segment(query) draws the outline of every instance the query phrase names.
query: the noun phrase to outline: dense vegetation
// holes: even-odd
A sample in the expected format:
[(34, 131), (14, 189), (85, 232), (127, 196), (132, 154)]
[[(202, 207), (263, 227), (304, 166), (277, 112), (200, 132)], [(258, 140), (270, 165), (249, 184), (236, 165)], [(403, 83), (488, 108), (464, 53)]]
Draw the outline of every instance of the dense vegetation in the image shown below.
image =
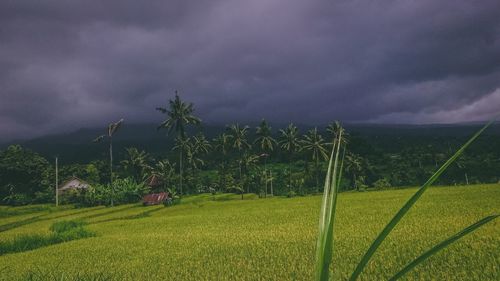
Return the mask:
[[(142, 182), (152, 175), (156, 175), (162, 183), (156, 190), (168, 190), (182, 194), (191, 194), (201, 192), (221, 192), (252, 193), (265, 197), (269, 194), (296, 196), (320, 191), (326, 168), (327, 151), (331, 150), (331, 143), (340, 126), (335, 121), (324, 127), (301, 129), (293, 124), (274, 129), (265, 120), (253, 127), (237, 124), (229, 125), (217, 134), (213, 128), (205, 134), (201, 121), (195, 114), (193, 105), (183, 102), (177, 95), (167, 106), (158, 108), (159, 113), (165, 113), (165, 119), (157, 129), (168, 131), (161, 148), (153, 145), (151, 149), (140, 144), (113, 141), (114, 151), (110, 146), (112, 139), (119, 139), (121, 122), (111, 124), (106, 137), (102, 136), (97, 139), (100, 143), (92, 144), (90, 136), (83, 141), (97, 153), (87, 153), (93, 158), (83, 164), (79, 159), (63, 160), (59, 172), (59, 178), (63, 180), (76, 176), (90, 183), (93, 187), (85, 194), (71, 194), (62, 199), (69, 202), (87, 205), (110, 204), (112, 200), (122, 203), (133, 202), (148, 191)], [(382, 126), (370, 126), (363, 129), (356, 127), (348, 131), (346, 156), (341, 190), (375, 188), (386, 188), (392, 186), (410, 186), (420, 184), (462, 144), (474, 126), (438, 129), (410, 129), (402, 127), (391, 133)], [(53, 201), (55, 180), (53, 159), (41, 150), (41, 155), (18, 145), (11, 145), (0, 151), (0, 197), (2, 204), (19, 204)], [(498, 182), (500, 167), (500, 135), (486, 133), (438, 180), (439, 184), (465, 184)], [(110, 165), (110, 157), (113, 153), (115, 161)], [(127, 147), (128, 143), (137, 147)], [(76, 145), (73, 150), (80, 149)]]
[[(48, 206), (0, 207), (0, 226), (39, 216), (38, 220), (0, 232), (0, 241), (7, 242), (24, 235), (50, 235), (50, 225), (59, 220), (79, 220), (88, 223), (85, 227), (97, 236), (22, 252), (0, 256), (0, 280), (191, 280), (194, 275), (197, 280), (314, 280), (315, 251), (321, 196), (309, 196), (290, 198), (277, 197), (257, 200), (257, 195), (248, 195), (242, 202), (239, 195), (225, 194), (184, 196), (180, 205), (168, 208), (160, 206), (144, 207), (133, 204), (107, 208), (99, 207), (79, 209), (72, 209), (67, 206), (57, 209)], [(381, 246), (359, 280), (386, 280), (423, 251), (483, 217), (499, 211), (500, 184), (447, 187), (431, 187)], [(334, 280), (346, 280), (375, 236), (400, 207), (417, 189), (410, 188), (390, 191), (346, 192), (339, 194), (336, 220), (335, 247), (332, 270)], [(500, 221), (496, 220), (452, 245), (418, 266), (406, 276), (410, 280), (499, 280), (498, 262), (500, 258)], [(1, 215), (8, 212), (8, 217)]]

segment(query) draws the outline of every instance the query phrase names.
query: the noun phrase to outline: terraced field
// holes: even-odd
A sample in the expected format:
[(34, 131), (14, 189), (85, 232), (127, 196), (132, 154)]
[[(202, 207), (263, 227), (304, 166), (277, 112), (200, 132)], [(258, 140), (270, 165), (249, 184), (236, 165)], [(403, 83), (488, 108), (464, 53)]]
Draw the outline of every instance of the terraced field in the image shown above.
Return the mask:
[[(43, 247), (34, 250), (0, 255), (0, 280), (257, 280), (311, 280), (313, 276), (315, 247), (320, 203), (320, 196), (258, 199), (249, 195), (242, 202), (237, 195), (201, 195), (184, 198), (181, 204), (174, 207), (127, 205), (110, 208), (102, 207), (77, 209), (67, 206), (57, 209), (47, 206), (33, 206), (12, 208), (0, 207), (0, 243), (6, 243), (22, 235), (48, 234), (50, 226), (57, 221), (78, 219), (87, 222), (86, 228), (97, 236)], [(474, 185), (476, 186), (434, 187), (427, 192), (379, 250), (360, 279), (366, 280), (384, 280), (429, 247), (487, 215), (500, 212), (500, 185)], [(336, 229), (334, 262), (332, 268), (335, 280), (345, 280), (352, 271), (371, 241), (415, 189), (402, 189), (356, 193), (342, 193), (339, 198)], [(422, 264), (406, 276), (408, 280), (500, 280), (500, 220), (496, 220), (464, 238)]]

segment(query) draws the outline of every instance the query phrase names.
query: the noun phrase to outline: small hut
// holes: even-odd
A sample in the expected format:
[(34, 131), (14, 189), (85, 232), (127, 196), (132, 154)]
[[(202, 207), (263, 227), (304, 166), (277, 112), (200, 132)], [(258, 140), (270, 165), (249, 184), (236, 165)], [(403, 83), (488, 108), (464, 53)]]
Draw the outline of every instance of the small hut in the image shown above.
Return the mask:
[(64, 193), (71, 190), (80, 190), (89, 188), (90, 185), (86, 182), (74, 176), (62, 184), (58, 187), (58, 192), (60, 193)]
[(151, 193), (152, 192), (158, 192), (156, 193), (152, 193), (148, 194), (143, 197), (143, 204), (146, 205), (156, 205), (161, 204), (168, 199), (168, 193), (162, 190), (163, 184), (161, 177), (155, 174), (153, 174), (147, 178), (144, 182), (145, 185), (149, 187)]
[(165, 192), (159, 192), (161, 193), (156, 193), (145, 195), (143, 198), (143, 205), (147, 206), (148, 205), (156, 205), (161, 204), (167, 200), (169, 196), (169, 194)]

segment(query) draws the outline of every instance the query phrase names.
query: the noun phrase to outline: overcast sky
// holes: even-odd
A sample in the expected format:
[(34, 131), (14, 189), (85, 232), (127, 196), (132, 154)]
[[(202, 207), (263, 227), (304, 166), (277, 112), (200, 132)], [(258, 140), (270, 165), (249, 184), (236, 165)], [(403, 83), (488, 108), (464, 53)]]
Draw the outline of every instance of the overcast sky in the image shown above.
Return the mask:
[(336, 119), (351, 122), (416, 123), (448, 123), (488, 119), (500, 110), (500, 4), (498, 0), (465, 1), (447, 0), (384, 1), (224, 0), (191, 1), (183, 0), (145, 1), (130, 0), (102, 1), (2, 0), (0, 4), (0, 139), (31, 137), (86, 127), (103, 126), (122, 117), (129, 123), (160, 122), (163, 116), (153, 108), (165, 105), (176, 89), (180, 91), (182, 98), (195, 103), (196, 112), (205, 122), (220, 123), (252, 121), (264, 118), (280, 123), (291, 121), (308, 124), (323, 123)]

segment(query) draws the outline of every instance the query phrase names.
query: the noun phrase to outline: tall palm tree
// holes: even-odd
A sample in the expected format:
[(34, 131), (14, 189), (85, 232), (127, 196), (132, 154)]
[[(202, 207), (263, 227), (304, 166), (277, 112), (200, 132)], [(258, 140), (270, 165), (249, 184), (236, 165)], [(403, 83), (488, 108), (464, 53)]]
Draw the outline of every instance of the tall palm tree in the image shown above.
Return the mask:
[(340, 133), (342, 133), (342, 136), (341, 141), (343, 145), (347, 144), (347, 138), (348, 134), (346, 133), (344, 128), (341, 125), (339, 121), (336, 121), (329, 123), (326, 129), (326, 130), (329, 134), (332, 140), (332, 144), (333, 146), (333, 142), (339, 137)]
[[(109, 142), (109, 146), (110, 166), (110, 185), (112, 190), (112, 194), (110, 202), (112, 207), (114, 204), (114, 197), (113, 176), (113, 137), (114, 135), (118, 130), (121, 126), (124, 120), (123, 119), (123, 118), (118, 121), (119, 122), (111, 123), (108, 126), (108, 133), (107, 135)], [(106, 135), (101, 135), (94, 139), (93, 142), (96, 143), (101, 142), (106, 136)]]
[(359, 186), (357, 183), (357, 174), (359, 175), (362, 171), (362, 159), (359, 155), (352, 153), (350, 153), (346, 155), (346, 165), (345, 169), (352, 174), (353, 178), (353, 183), (357, 191), (359, 191)]
[[(177, 91), (175, 91), (175, 97), (173, 100), (169, 100), (168, 108), (159, 107), (155, 109), (162, 113), (167, 115), (167, 119), (164, 120), (158, 127), (159, 130), (164, 128), (168, 130), (168, 134), (175, 130), (178, 138), (182, 139), (186, 139), (186, 134), (185, 129), (187, 125), (197, 125), (201, 123), (201, 119), (193, 115), (194, 111), (194, 107), (192, 103), (186, 103), (181, 100), (179, 96)], [(183, 153), (183, 149), (179, 149), (179, 176), (180, 196), (182, 196), (182, 180), (183, 170), (182, 163)]]
[(193, 177), (193, 179), (195, 175), (195, 171), (199, 169), (203, 166), (205, 165), (205, 163), (203, 159), (199, 157), (199, 155), (195, 150), (191, 144), (191, 147), (187, 150), (186, 157), (187, 163)]
[(225, 190), (227, 188), (226, 181), (227, 159), (227, 155), (229, 151), (231, 145), (230, 141), (230, 137), (227, 133), (222, 133), (214, 139), (213, 140), (213, 146), (214, 150), (220, 154), (223, 160), (219, 163), (218, 168), (219, 172), (221, 189)]
[(131, 173), (136, 182), (140, 182), (143, 178), (147, 171), (151, 168), (148, 164), (148, 160), (149, 156), (144, 150), (140, 151), (136, 148), (127, 148), (127, 159), (120, 161), (126, 172)]
[(213, 146), (215, 150), (216, 151), (220, 153), (224, 156), (228, 153), (231, 146), (230, 140), (231, 142), (231, 136), (226, 133), (223, 133), (213, 139)]
[(289, 188), (291, 192), (292, 180), (292, 174), (291, 167), (293, 154), (299, 150), (300, 150), (299, 129), (292, 123), (284, 129), (280, 129), (280, 133), (279, 144), (281, 148), (289, 154), (288, 160), (289, 170)]
[(318, 132), (317, 128), (315, 128), (307, 132), (309, 133), (303, 136), (302, 145), (302, 149), (308, 151), (315, 165), (316, 187), (316, 192), (320, 191), (319, 190), (319, 161), (328, 159), (327, 151), (325, 147), (327, 143), (325, 142), (323, 138)]
[(199, 132), (198, 134), (193, 137), (190, 143), (190, 148), (187, 154), (187, 162), (191, 171), (192, 178), (197, 180), (196, 175), (197, 171), (203, 166), (205, 165), (205, 161), (203, 160), (202, 156), (208, 154), (212, 147), (209, 141), (208, 141), (203, 133)]
[(241, 128), (239, 124), (234, 124), (227, 128), (229, 129), (228, 130), (232, 148), (237, 150), (239, 154), (239, 169), (240, 183), (242, 179), (242, 168), (241, 166), (242, 152), (247, 150), (251, 148), (251, 145), (248, 143), (247, 138), (249, 127), (247, 126), (242, 127)]
[(256, 139), (254, 140), (254, 144), (257, 144), (260, 148), (262, 152), (261, 156), (264, 158), (264, 174), (265, 182), (266, 198), (267, 196), (267, 185), (268, 181), (267, 179), (268, 175), (267, 170), (267, 159), (277, 143), (275, 139), (272, 136), (272, 128), (268, 124), (265, 119), (262, 119), (261, 124), (256, 127)]
[(185, 137), (179, 136), (175, 138), (175, 142), (174, 146), (171, 150), (178, 151), (179, 151), (179, 184), (180, 192), (179, 196), (182, 196), (183, 192), (183, 157), (188, 154), (190, 149), (191, 149), (190, 144), (190, 137)]
[[(248, 175), (251, 171), (257, 167), (258, 159), (259, 161), (259, 156), (250, 154), (251, 153), (245, 152), (239, 162), (242, 170), (245, 177), (248, 177)], [(249, 193), (249, 184), (247, 184), (247, 193)]]
[(205, 154), (209, 153), (212, 147), (212, 146), (208, 140), (206, 138), (204, 134), (200, 132), (195, 136), (193, 138), (193, 150), (195, 154)]
[(257, 136), (254, 142), (254, 144), (258, 144), (263, 152), (269, 152), (273, 151), (274, 148), (277, 143), (275, 139), (272, 136), (272, 129), (268, 124), (265, 119), (262, 119), (262, 120), (260, 125), (256, 127), (256, 136)]

